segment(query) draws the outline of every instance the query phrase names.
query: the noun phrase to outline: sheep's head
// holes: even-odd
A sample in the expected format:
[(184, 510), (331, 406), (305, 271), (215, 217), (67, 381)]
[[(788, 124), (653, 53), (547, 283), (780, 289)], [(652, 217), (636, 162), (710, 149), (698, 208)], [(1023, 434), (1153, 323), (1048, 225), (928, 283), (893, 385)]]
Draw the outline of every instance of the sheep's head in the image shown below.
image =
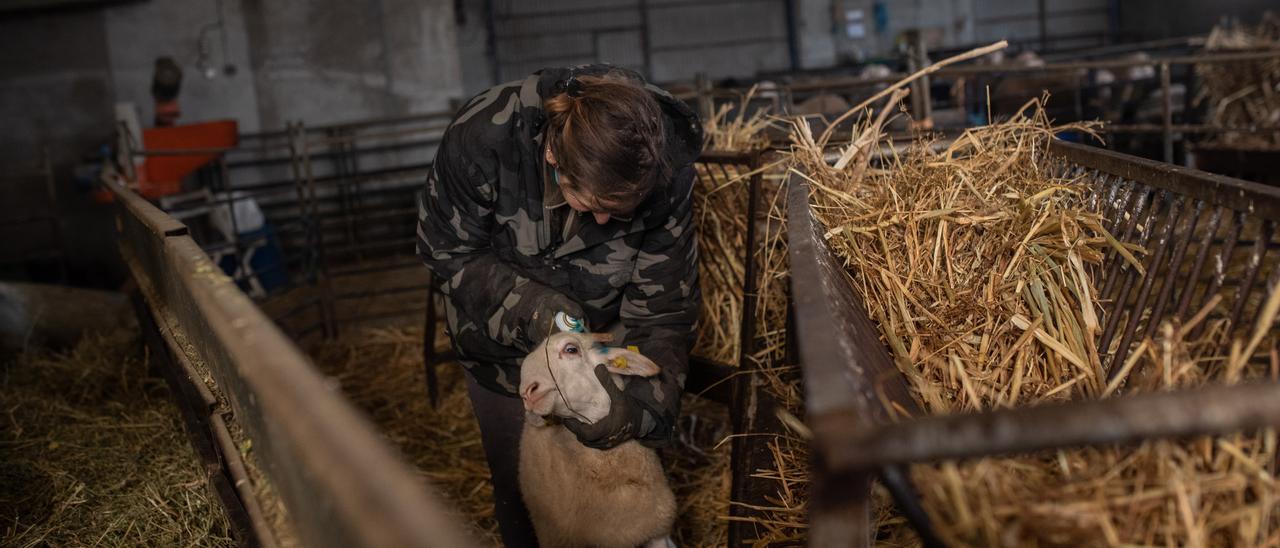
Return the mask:
[(612, 339), (608, 334), (557, 333), (550, 336), (524, 359), (521, 368), (520, 394), (526, 411), (541, 417), (554, 416), (575, 419), (590, 423), (601, 420), (608, 414), (611, 402), (608, 394), (594, 373), (596, 364), (605, 364), (617, 383), (621, 383), (620, 374), (648, 377), (658, 374), (660, 368), (650, 360), (633, 350), (603, 346)]

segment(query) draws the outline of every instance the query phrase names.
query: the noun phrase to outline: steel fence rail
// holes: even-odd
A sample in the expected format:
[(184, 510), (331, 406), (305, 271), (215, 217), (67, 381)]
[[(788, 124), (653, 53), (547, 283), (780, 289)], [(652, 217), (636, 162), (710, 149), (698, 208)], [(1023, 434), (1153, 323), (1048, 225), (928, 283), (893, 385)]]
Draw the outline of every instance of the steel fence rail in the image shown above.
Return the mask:
[[(170, 356), (178, 363), (163, 363), (191, 388), (177, 393), (190, 418), (188, 425), (208, 428), (191, 436), (210, 440), (209, 447), (216, 447), (217, 462), (235, 482), (236, 492), (252, 523), (250, 544), (275, 545), (276, 540), (263, 521), (253, 490), (247, 489), (242, 453), (252, 455), (286, 507), (301, 541), (307, 546), (472, 546), (444, 507), (363, 416), (330, 386), (301, 352), (208, 257), (188, 234), (186, 227), (121, 185), (113, 185), (119, 247), (145, 302), (143, 324), (157, 327), (148, 334), (160, 357)], [(242, 439), (233, 441), (233, 427), (244, 433)]]

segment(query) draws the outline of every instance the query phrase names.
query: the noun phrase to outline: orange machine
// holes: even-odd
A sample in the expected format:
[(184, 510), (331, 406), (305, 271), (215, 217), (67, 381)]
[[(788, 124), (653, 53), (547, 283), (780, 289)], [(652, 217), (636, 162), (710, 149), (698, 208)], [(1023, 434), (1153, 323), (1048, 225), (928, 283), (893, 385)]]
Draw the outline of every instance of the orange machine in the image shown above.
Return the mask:
[[(151, 199), (180, 192), (182, 180), (191, 173), (217, 159), (219, 150), (235, 147), (238, 141), (238, 125), (234, 119), (202, 123), (142, 129), (144, 150), (149, 153), (161, 152), (161, 154), (148, 155), (137, 175), (140, 194)], [(176, 154), (180, 150), (198, 151), (191, 154)], [(172, 150), (175, 154), (162, 154)]]

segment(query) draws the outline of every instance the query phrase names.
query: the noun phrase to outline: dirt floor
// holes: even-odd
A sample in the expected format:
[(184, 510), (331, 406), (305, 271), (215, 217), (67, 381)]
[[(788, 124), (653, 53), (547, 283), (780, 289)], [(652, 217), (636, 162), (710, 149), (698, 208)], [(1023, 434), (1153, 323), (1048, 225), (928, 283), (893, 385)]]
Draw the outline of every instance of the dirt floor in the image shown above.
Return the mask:
[(225, 514), (208, 485), (163, 380), (148, 370), (148, 357), (135, 329), (107, 335), (89, 335), (69, 350), (32, 349), (17, 356), (0, 357), (0, 534), (0, 546), (122, 546), (203, 547), (234, 546)]
[[(347, 396), (372, 417), (384, 433), (439, 491), (485, 543), (498, 544), (497, 526), (492, 514), (491, 489), (476, 422), (466, 393), (462, 368), (452, 363), (439, 366), (441, 404), (434, 410), (428, 401), (422, 357), (421, 327), (379, 328), (348, 328), (340, 338), (312, 345), (310, 351), (322, 372), (338, 380)], [(729, 443), (718, 444), (730, 432), (725, 407), (686, 395), (679, 442), (663, 454), (680, 509), (674, 540), (681, 546), (709, 546), (726, 544), (729, 484)], [(448, 343), (442, 338), (437, 340), (437, 348), (444, 349)]]

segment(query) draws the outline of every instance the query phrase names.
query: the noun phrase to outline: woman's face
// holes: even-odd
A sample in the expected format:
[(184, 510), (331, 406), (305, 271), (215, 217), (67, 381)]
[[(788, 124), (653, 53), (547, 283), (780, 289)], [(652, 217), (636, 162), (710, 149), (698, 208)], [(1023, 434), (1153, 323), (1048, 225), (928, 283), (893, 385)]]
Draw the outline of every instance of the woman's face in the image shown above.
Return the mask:
[[(612, 213), (602, 210), (602, 208), (592, 207), (593, 204), (599, 204), (599, 200), (585, 191), (575, 188), (570, 180), (565, 175), (560, 175), (559, 183), (563, 195), (568, 205), (577, 212), (591, 214), (596, 222), (601, 225), (605, 224), (610, 220)], [(556, 166), (555, 158), (548, 146), (545, 150), (546, 161), (552, 166)]]
[(611, 214), (607, 212), (601, 212), (592, 210), (587, 204), (595, 201), (589, 196), (579, 197), (580, 191), (576, 191), (566, 187), (562, 186), (562, 192), (569, 206), (576, 211), (583, 213), (591, 213), (598, 225), (603, 225), (609, 221)]

